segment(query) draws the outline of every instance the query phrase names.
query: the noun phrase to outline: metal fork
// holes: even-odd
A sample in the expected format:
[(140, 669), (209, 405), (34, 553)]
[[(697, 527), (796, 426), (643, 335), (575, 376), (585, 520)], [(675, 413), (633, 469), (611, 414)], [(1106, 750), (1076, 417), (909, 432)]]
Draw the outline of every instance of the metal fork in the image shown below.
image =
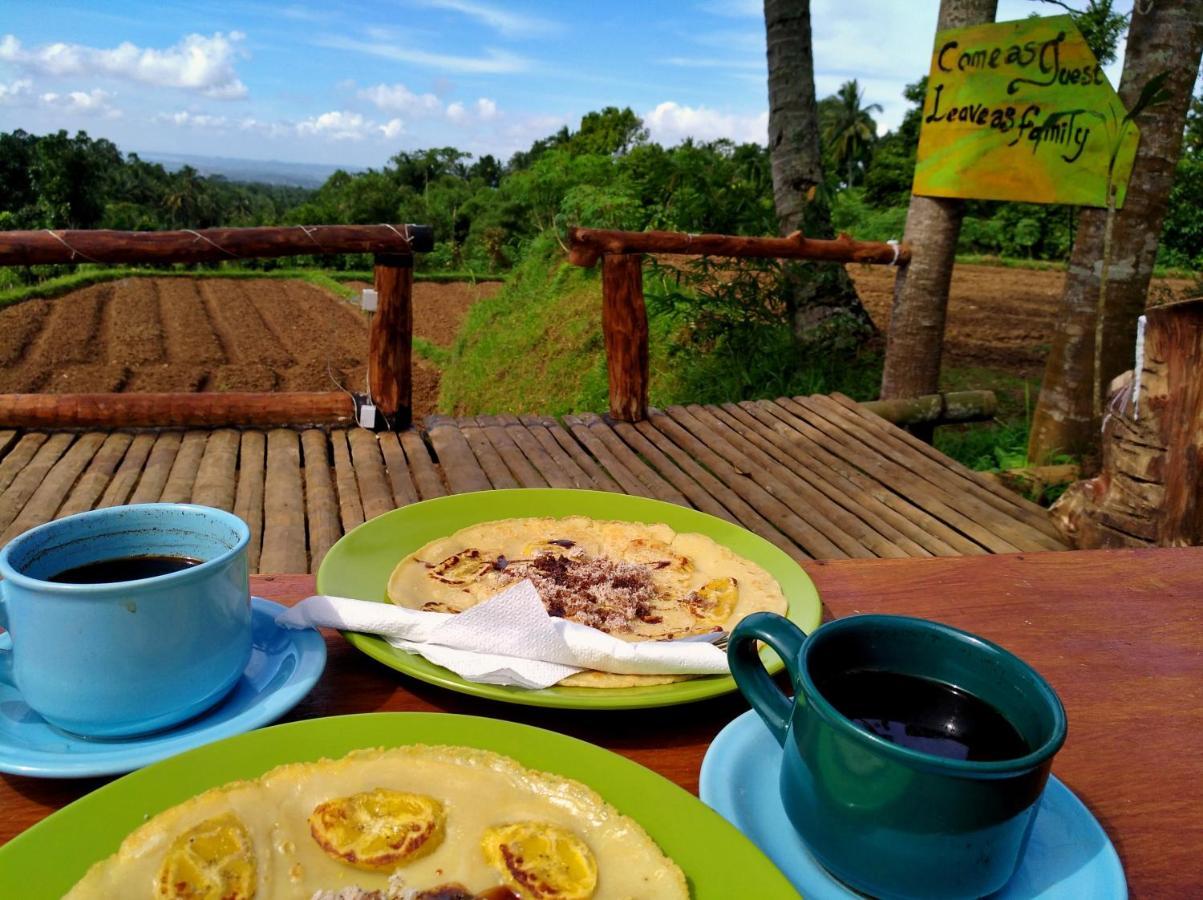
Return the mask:
[(711, 643), (725, 652), (727, 650), (730, 634), (724, 630), (720, 630), (673, 639), (673, 642), (702, 642)]

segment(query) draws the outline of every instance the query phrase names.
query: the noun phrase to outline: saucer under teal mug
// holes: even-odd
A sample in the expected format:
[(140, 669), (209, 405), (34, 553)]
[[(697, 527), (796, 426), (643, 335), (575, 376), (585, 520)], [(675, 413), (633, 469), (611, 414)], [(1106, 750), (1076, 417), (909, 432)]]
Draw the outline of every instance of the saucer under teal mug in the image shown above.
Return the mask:
[[(1000, 890), (1018, 868), (1036, 817), (1053, 758), (1066, 739), (1066, 718), (1060, 699), (1042, 677), (1018, 657), (984, 639), (940, 623), (900, 616), (862, 615), (827, 622), (808, 636), (790, 621), (771, 613), (758, 613), (744, 619), (732, 632), (729, 649), (731, 670), (742, 692), (784, 749), (779, 788), (790, 821), (821, 864), (853, 889), (888, 900), (978, 898)], [(845, 675), (866, 672), (909, 676), (950, 686), (996, 709), (1022, 740), (1022, 755), (999, 759), (953, 758), (904, 746), (869, 730), (841, 713), (816, 685), (829, 686)], [(764, 641), (782, 658), (795, 693), (791, 699), (769, 678), (757, 651), (757, 641)]]
[[(17, 536), (0, 553), (0, 623), (8, 632), (0, 637), (0, 679), (16, 686), (28, 706), (54, 726), (71, 733), (94, 738), (120, 737), (157, 731), (196, 716), (221, 700), (239, 680), (251, 655), (251, 610), (247, 556), (249, 529), (240, 518), (220, 510), (184, 504), (145, 504), (101, 509), (53, 521)], [(62, 583), (50, 580), (67, 570), (121, 557), (184, 557), (199, 561), (191, 567), (154, 577), (107, 583)]]

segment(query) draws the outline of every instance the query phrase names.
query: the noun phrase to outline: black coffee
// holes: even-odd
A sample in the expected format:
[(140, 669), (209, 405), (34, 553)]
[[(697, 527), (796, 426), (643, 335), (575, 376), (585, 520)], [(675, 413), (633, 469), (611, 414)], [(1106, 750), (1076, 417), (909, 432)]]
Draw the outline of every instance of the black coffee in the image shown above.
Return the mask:
[(186, 557), (149, 555), (125, 557), (104, 560), (65, 570), (47, 579), (52, 582), (76, 584), (97, 584), (130, 581), (150, 578), (183, 570), (199, 564), (202, 560)]
[(1029, 754), (1032, 749), (1011, 723), (990, 704), (957, 688), (938, 681), (897, 673), (875, 670), (853, 670), (815, 681), (818, 689), (839, 712), (866, 730), (898, 745), (917, 751), (951, 759), (985, 761), (1013, 759)]

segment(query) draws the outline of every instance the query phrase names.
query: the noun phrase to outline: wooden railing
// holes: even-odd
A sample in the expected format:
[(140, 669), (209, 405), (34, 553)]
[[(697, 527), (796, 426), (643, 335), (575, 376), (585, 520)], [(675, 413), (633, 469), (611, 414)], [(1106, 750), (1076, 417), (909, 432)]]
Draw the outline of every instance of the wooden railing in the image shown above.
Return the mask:
[(569, 232), (569, 260), (578, 266), (591, 267), (602, 261), (602, 325), (607, 358), (610, 416), (621, 421), (638, 421), (647, 417), (649, 378), (648, 324), (642, 285), (642, 257), (643, 253), (801, 259), (841, 263), (855, 262), (902, 266), (911, 259), (908, 247), (894, 243), (856, 241), (844, 235), (832, 240), (811, 239), (797, 233), (781, 238), (659, 232), (634, 232), (573, 228)]
[[(412, 382), (411, 378), (413, 254), (433, 249), (433, 231), (428, 225), (374, 225), (262, 227), (149, 232), (53, 230), (0, 232), (0, 266), (76, 263), (129, 264), (193, 263), (316, 254), (373, 253), (378, 307), (370, 325), (368, 360), (370, 400), (387, 424), (396, 429), (408, 427), (412, 418)], [(97, 428), (156, 426), (250, 425), (352, 421), (356, 414), (355, 403), (345, 392), (287, 393), (0, 395), (0, 425), (11, 427), (64, 427)]]

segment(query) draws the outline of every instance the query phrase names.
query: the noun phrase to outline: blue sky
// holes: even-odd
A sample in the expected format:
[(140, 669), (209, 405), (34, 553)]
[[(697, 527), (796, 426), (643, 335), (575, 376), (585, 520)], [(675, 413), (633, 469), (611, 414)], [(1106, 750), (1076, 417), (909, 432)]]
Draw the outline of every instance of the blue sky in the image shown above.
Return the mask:
[[(767, 114), (763, 16), (761, 0), (612, 0), (602, 3), (501, 0), (374, 0), (370, 2), (215, 0), (211, 2), (0, 0), (0, 130), (82, 130), (114, 140), (122, 149), (379, 167), (397, 150), (448, 145), (503, 157), (605, 105), (630, 106), (644, 118), (653, 138), (669, 146), (687, 137), (764, 142)], [(882, 104), (881, 129), (897, 125), (906, 106), (900, 91), (928, 69), (938, 0), (811, 0), (818, 95), (830, 94), (846, 79), (859, 78), (867, 102)], [(1032, 0), (1000, 0), (998, 20), (1058, 12), (1057, 7)], [(1118, 63), (1108, 73), (1118, 81)]]

